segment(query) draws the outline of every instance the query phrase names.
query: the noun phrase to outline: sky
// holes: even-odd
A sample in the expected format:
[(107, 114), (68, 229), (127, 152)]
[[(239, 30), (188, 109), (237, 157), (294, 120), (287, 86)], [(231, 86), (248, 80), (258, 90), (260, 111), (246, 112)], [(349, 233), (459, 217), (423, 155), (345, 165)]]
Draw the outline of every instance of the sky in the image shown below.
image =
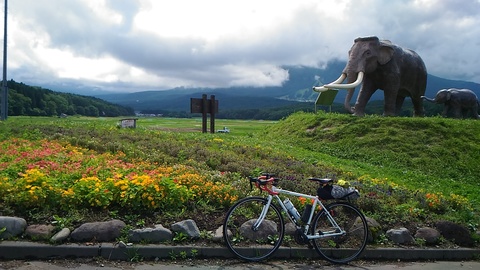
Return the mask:
[[(278, 86), (288, 80), (288, 71), (284, 66), (303, 66), (323, 68), (333, 59), (348, 61), (348, 52), (356, 37), (373, 36), (390, 40), (397, 45), (415, 50), (424, 60), (429, 74), (449, 79), (470, 81), (480, 83), (480, 0), (244, 0), (8, 0), (7, 79), (37, 86), (55, 84), (67, 86), (80, 86), (114, 92), (132, 92), (170, 89), (178, 87), (201, 87), (222, 88), (234, 86)], [(1, 2), (2, 13), (5, 7)]]

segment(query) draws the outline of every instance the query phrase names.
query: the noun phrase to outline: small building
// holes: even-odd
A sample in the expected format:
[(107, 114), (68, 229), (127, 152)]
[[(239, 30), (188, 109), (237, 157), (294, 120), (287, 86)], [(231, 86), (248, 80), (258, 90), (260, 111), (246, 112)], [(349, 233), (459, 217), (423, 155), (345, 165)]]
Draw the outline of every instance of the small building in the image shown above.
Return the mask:
[(128, 118), (124, 119), (121, 119), (119, 124), (121, 128), (136, 128), (136, 121), (139, 119), (137, 118)]

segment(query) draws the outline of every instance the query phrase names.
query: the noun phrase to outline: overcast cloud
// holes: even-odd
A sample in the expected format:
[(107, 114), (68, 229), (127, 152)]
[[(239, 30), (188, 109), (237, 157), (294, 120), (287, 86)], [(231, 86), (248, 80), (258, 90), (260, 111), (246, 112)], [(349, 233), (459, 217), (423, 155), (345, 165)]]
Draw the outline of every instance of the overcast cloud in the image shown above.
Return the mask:
[(279, 85), (288, 79), (288, 71), (281, 68), (286, 65), (301, 65), (323, 68), (330, 59), (347, 60), (347, 53), (356, 37), (375, 35), (416, 51), (424, 60), (430, 74), (450, 79), (480, 82), (480, 0), (260, 0), (20, 0), (13, 0), (8, 2), (8, 79), (39, 86), (52, 83), (72, 83), (105, 90), (130, 92), (188, 87), (268, 86)]

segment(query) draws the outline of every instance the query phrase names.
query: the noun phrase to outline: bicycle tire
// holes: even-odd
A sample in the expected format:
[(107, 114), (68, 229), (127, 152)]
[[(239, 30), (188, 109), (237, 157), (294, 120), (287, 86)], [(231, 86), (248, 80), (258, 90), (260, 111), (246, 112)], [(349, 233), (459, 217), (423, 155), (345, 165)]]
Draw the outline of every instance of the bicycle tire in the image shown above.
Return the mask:
[(248, 197), (239, 201), (232, 206), (227, 213), (223, 225), (223, 235), (224, 241), (229, 250), (239, 258), (248, 261), (261, 261), (271, 256), (280, 246), (283, 240), (284, 234), (284, 221), (280, 211), (273, 203), (270, 205), (265, 218), (257, 231), (252, 230), (253, 225), (260, 215), (263, 208), (267, 204), (267, 199), (260, 197)]
[[(362, 253), (366, 246), (368, 238), (368, 226), (365, 218), (358, 208), (346, 202), (336, 202), (325, 206), (326, 209), (338, 224), (346, 233), (345, 235), (321, 238), (312, 240), (313, 245), (318, 253), (327, 260), (333, 263), (344, 264), (356, 259)], [(312, 234), (317, 233), (321, 234), (333, 228), (326, 215), (325, 208), (315, 216), (311, 232)]]

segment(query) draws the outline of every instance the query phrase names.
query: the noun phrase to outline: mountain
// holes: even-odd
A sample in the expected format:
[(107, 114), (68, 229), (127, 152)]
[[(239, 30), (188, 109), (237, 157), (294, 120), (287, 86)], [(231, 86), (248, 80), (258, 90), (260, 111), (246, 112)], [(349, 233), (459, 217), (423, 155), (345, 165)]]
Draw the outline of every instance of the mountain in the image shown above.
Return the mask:
[[(94, 96), (120, 105), (132, 107), (137, 111), (149, 110), (190, 111), (190, 98), (201, 98), (202, 94), (214, 95), (219, 102), (219, 110), (247, 109), (277, 107), (280, 106), (287, 106), (295, 103), (304, 102), (314, 102), (318, 95), (317, 92), (312, 91), (312, 86), (321, 85), (332, 81), (338, 78), (346, 63), (341, 61), (334, 61), (329, 63), (327, 69), (323, 69), (300, 66), (289, 66), (283, 67), (289, 71), (289, 79), (282, 86), (272, 87), (236, 87), (212, 89), (210, 88), (177, 88), (169, 90), (157, 91), (148, 91), (132, 93), (112, 94), (96, 93)], [(444, 79), (430, 74), (428, 76), (427, 88), (425, 95), (429, 97), (434, 97), (437, 91), (443, 88), (467, 88), (472, 90), (480, 96), (480, 84), (471, 82)], [(334, 102), (342, 104), (347, 92), (340, 90), (337, 95)], [(371, 100), (383, 100), (383, 91), (379, 90), (372, 96)], [(353, 103), (356, 97), (352, 97)]]
[(127, 116), (134, 115), (134, 110), (131, 108), (111, 103), (101, 99), (89, 96), (85, 96), (69, 93), (62, 93), (39, 87), (31, 86), (11, 80), (8, 83), (9, 92), (8, 95), (8, 115), (13, 116), (21, 116), (25, 115), (32, 116), (54, 116), (67, 115), (102, 116)]

